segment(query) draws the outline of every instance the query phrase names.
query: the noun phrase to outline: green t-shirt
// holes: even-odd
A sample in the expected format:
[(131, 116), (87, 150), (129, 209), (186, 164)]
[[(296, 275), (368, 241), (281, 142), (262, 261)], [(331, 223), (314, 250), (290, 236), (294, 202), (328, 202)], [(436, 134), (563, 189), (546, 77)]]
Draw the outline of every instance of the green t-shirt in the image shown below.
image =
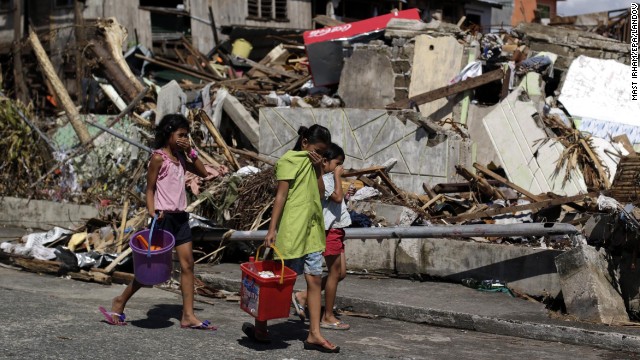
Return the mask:
[(324, 223), (317, 179), (315, 171), (306, 151), (287, 151), (277, 162), (275, 166), (275, 174), (277, 180), (289, 181), (290, 185), (283, 211), (278, 227), (275, 245), (281, 253), (283, 259), (295, 259), (314, 252), (325, 251), (325, 238)]

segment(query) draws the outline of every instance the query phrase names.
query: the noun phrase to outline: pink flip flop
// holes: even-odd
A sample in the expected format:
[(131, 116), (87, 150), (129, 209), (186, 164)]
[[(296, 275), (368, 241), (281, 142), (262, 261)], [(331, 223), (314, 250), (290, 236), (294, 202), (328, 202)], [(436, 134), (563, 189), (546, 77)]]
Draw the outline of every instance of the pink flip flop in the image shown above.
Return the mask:
[[(126, 317), (124, 313), (121, 314), (113, 312), (108, 311), (103, 307), (99, 307), (99, 311), (104, 315), (105, 319), (108, 324), (118, 326), (122, 326), (127, 325), (126, 320), (125, 322)], [(114, 320), (113, 315), (114, 317), (114, 315), (118, 317), (118, 321)]]
[(181, 325), (181, 328), (184, 329), (203, 330), (209, 330), (213, 331), (217, 330), (217, 326), (210, 325), (210, 321), (209, 320), (205, 320), (198, 325)]

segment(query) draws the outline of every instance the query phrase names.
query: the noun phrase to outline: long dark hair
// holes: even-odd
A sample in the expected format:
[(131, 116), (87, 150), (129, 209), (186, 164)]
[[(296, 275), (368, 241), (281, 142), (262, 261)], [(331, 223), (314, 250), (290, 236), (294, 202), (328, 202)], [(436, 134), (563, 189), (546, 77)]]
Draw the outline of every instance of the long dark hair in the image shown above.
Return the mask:
[(179, 129), (185, 128), (188, 132), (191, 128), (189, 122), (182, 114), (168, 114), (163, 117), (158, 125), (155, 129), (155, 137), (154, 146), (157, 150), (165, 146), (172, 133)]
[(331, 143), (328, 147), (323, 156), (325, 159), (330, 161), (342, 157), (344, 158), (345, 156), (344, 150), (338, 145), (334, 143)]
[(328, 145), (331, 144), (331, 135), (329, 131), (326, 127), (316, 124), (315, 124), (308, 128), (301, 126), (298, 131), (299, 137), (293, 149), (294, 151), (298, 151), (302, 150), (302, 142), (305, 138), (310, 144), (323, 143)]

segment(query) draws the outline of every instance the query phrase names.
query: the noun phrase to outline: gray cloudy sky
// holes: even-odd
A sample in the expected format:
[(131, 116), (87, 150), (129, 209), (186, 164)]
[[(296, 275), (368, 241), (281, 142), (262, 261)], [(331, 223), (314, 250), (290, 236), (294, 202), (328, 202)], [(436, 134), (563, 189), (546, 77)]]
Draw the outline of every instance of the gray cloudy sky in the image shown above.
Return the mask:
[(568, 16), (603, 11), (620, 9), (629, 7), (631, 1), (627, 0), (567, 0), (563, 1), (558, 1), (558, 14), (561, 16)]

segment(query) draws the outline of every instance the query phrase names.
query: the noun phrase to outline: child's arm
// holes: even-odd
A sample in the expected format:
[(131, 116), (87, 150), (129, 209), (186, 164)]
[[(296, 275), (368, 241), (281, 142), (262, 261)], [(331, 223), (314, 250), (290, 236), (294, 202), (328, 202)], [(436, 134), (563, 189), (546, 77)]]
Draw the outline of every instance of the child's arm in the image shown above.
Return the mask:
[(186, 162), (185, 164), (186, 166), (186, 170), (203, 178), (205, 178), (209, 175), (202, 161), (201, 161), (197, 156), (197, 154), (195, 159), (191, 158), (191, 162)]
[(277, 191), (275, 199), (270, 223), (268, 232), (265, 238), (265, 246), (270, 246), (275, 243), (276, 235), (276, 228), (279, 222), (282, 215), (290, 185), (289, 181), (285, 180), (278, 180)]
[(314, 151), (315, 152), (309, 152), (309, 157), (312, 164), (316, 173), (319, 191), (320, 197), (324, 196), (325, 191), (325, 187), (324, 182), (322, 178), (324, 174), (323, 163), (323, 157), (318, 154)]
[(330, 195), (330, 199), (334, 202), (338, 203), (342, 203), (344, 196), (342, 185), (342, 174), (344, 173), (344, 169), (342, 165), (340, 165), (335, 168), (334, 173), (334, 192)]
[(179, 147), (182, 148), (191, 161), (185, 163), (186, 170), (192, 173), (204, 178), (208, 176), (208, 173), (204, 165), (197, 155), (197, 152), (194, 151), (189, 140), (187, 139), (178, 139), (176, 142)]
[(155, 216), (155, 208), (154, 197), (157, 179), (163, 160), (162, 156), (158, 154), (154, 154), (151, 159), (149, 165), (147, 175), (146, 201), (148, 212), (151, 217)]

